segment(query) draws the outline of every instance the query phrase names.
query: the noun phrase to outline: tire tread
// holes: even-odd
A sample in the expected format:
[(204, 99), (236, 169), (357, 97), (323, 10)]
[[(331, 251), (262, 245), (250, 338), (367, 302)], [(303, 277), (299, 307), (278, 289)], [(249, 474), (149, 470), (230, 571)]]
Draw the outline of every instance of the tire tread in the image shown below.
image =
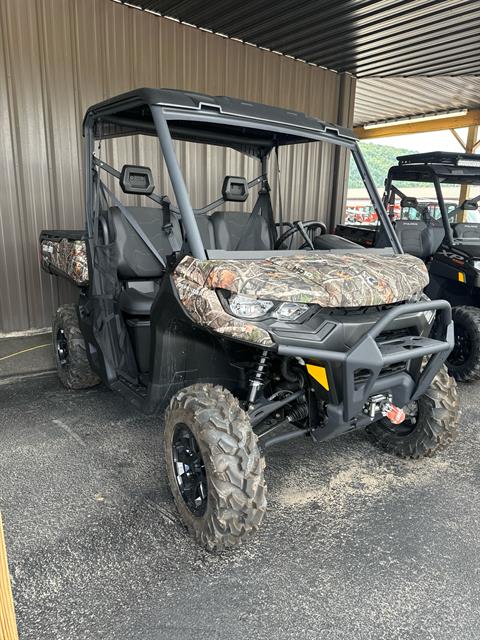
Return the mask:
[[(236, 398), (224, 387), (198, 383), (178, 392), (172, 399), (165, 415), (165, 434), (164, 443), (167, 474), (174, 499), (182, 519), (191, 533), (200, 544), (210, 550), (219, 550), (240, 544), (256, 532), (266, 512), (266, 486), (264, 476), (265, 462), (257, 445), (257, 438), (253, 431), (247, 415), (240, 407)], [(207, 506), (206, 514), (200, 518), (193, 516), (184, 503), (172, 474), (171, 455), (171, 439), (175, 426), (185, 414), (189, 416), (190, 422), (187, 426), (191, 429), (200, 445), (206, 467), (211, 472), (209, 486), (209, 500), (213, 505), (212, 509)]]

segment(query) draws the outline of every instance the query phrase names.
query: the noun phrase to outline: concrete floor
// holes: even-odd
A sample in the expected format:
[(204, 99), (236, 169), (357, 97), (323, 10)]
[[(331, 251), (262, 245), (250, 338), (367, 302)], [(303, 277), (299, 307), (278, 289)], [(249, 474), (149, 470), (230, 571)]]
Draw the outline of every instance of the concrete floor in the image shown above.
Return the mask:
[(0, 379), (0, 507), (4, 518), (21, 640), (119, 639), (140, 640), (308, 639), (349, 640), (472, 639), (480, 637), (479, 483), (480, 479), (480, 385), (462, 387), (463, 418), (458, 439), (442, 456), (416, 463), (397, 460), (373, 448), (362, 434), (345, 437), (317, 447), (303, 440), (270, 450), (267, 462), (269, 511), (259, 534), (243, 548), (214, 556), (198, 548), (180, 525), (162, 472), (160, 419), (141, 417), (121, 399), (103, 388), (71, 393), (62, 388), (53, 373)]

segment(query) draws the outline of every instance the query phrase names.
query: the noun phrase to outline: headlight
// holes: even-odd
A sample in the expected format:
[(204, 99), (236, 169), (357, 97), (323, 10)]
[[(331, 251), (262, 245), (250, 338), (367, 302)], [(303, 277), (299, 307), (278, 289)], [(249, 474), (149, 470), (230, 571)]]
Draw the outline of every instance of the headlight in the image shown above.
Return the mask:
[(473, 260), (473, 265), (476, 270), (480, 271), (480, 260)]
[(307, 304), (296, 303), (292, 302), (284, 302), (279, 305), (271, 315), (276, 318), (281, 320), (290, 321), (295, 321), (305, 313), (309, 308)]
[(269, 300), (257, 299), (238, 294), (233, 294), (227, 300), (227, 304), (231, 313), (237, 317), (244, 319), (258, 319), (266, 317), (282, 320), (288, 322), (295, 322), (304, 314), (308, 311), (309, 305), (300, 303), (290, 302), (279, 303)]
[(232, 295), (228, 301), (231, 312), (236, 316), (240, 318), (251, 319), (261, 318), (271, 310), (274, 305), (274, 303), (268, 300), (264, 300), (256, 299), (241, 295)]

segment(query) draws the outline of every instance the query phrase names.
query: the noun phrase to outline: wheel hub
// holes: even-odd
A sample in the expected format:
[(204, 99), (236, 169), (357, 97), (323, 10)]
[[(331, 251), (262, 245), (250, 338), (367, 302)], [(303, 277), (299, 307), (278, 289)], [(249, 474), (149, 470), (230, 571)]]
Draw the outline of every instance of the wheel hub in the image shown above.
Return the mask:
[(449, 358), (449, 362), (454, 366), (461, 366), (467, 361), (471, 352), (471, 341), (467, 333), (463, 327), (455, 325), (455, 346)]
[(56, 339), (56, 351), (57, 357), (59, 364), (63, 367), (68, 364), (68, 355), (69, 357), (68, 348), (68, 342), (64, 331), (61, 327), (57, 332)]
[(191, 430), (185, 424), (178, 424), (175, 429), (172, 442), (172, 452), (175, 476), (179, 490), (185, 503), (188, 508), (194, 515), (199, 517), (204, 514), (207, 506), (208, 491), (206, 475), (204, 462), (197, 442)]

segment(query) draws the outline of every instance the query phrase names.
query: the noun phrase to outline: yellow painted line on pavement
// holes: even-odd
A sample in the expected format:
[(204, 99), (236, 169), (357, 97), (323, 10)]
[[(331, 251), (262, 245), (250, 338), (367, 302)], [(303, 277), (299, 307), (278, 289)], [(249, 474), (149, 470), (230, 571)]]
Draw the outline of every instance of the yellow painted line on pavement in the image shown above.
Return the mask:
[(0, 361), (10, 358), (38, 349), (51, 346), (51, 342), (46, 344), (39, 345), (32, 347), (28, 348), (2, 357), (0, 357)]

